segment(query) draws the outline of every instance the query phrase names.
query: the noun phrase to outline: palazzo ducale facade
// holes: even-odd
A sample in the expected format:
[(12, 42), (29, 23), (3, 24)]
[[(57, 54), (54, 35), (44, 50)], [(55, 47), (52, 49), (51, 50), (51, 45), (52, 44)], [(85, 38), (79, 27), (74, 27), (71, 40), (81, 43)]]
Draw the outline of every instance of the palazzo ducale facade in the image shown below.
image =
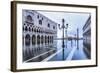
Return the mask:
[(23, 24), (22, 27), (22, 31), (23, 47), (23, 54), (24, 58), (23, 61), (24, 61), (34, 56), (38, 50), (46, 48), (53, 47), (55, 46), (54, 42), (56, 41), (54, 41), (57, 37), (57, 23), (53, 21), (47, 17), (41, 14), (37, 11), (31, 10), (23, 10), (22, 13), (23, 11), (22, 20), (23, 21), (22, 24)]

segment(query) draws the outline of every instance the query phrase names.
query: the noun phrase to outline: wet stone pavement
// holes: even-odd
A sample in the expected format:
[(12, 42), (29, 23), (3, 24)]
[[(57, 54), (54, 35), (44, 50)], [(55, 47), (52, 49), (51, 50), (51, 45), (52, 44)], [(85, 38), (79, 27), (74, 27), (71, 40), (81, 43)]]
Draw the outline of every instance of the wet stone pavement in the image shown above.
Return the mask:
[(65, 41), (65, 48), (62, 48), (62, 40), (57, 40), (57, 47), (53, 47), (43, 48), (43, 47), (39, 49), (41, 50), (36, 51), (38, 52), (32, 51), (35, 52), (35, 55), (29, 59), (24, 62), (28, 62), (26, 63), (31, 62), (38, 62), (47, 61), (45, 62), (50, 61), (62, 61), (67, 60), (65, 61), (70, 60), (83, 60), (88, 59), (84, 51), (83, 50), (83, 40), (79, 40), (79, 45), (77, 49), (77, 45), (76, 41), (72, 40), (74, 41), (66, 41), (65, 39), (64, 43)]

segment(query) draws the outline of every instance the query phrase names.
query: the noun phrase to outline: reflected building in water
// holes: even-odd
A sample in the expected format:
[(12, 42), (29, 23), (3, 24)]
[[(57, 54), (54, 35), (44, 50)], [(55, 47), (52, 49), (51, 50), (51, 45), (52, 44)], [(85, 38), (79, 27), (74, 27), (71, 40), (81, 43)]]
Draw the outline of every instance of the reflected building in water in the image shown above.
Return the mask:
[(90, 60), (91, 56), (91, 17), (90, 15), (86, 22), (84, 26), (83, 27), (83, 42), (84, 50), (87, 55), (87, 56)]
[[(23, 28), (22, 32), (23, 46), (23, 61), (27, 61), (27, 62), (31, 60), (28, 60), (35, 57), (35, 59), (30, 61), (40, 61), (42, 60), (42, 56), (42, 55), (46, 55), (47, 53), (48, 55), (49, 56), (51, 54), (48, 54), (49, 53), (53, 54), (51, 53), (55, 52), (56, 48), (55, 50), (54, 46), (56, 47), (54, 39), (57, 37), (57, 23), (56, 23), (45, 16), (41, 14), (37, 11), (31, 10), (23, 10), (22, 13), (22, 22), (23, 20), (22, 25), (23, 23), (22, 28)], [(43, 57), (48, 57), (46, 56), (44, 56)]]

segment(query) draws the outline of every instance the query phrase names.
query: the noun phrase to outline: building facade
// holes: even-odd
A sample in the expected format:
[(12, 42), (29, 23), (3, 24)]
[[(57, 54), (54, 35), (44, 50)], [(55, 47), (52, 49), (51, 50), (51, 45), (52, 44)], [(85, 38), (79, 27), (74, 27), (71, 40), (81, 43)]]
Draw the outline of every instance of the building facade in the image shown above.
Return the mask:
[(86, 22), (84, 26), (83, 27), (83, 44), (84, 50), (86, 53), (88, 58), (90, 59), (91, 57), (91, 17), (90, 15)]
[[(22, 13), (22, 22), (23, 26), (22, 24), (23, 29), (22, 34), (23, 38), (22, 36), (23, 42), (23, 61), (27, 60), (35, 56), (37, 52), (38, 51), (40, 50), (45, 52), (46, 49), (49, 50), (49, 48), (54, 47), (54, 41), (55, 43), (54, 39), (57, 38), (57, 23), (56, 23), (47, 17), (43, 15), (36, 11), (32, 10), (23, 10)], [(39, 51), (37, 55), (41, 54), (39, 53)]]

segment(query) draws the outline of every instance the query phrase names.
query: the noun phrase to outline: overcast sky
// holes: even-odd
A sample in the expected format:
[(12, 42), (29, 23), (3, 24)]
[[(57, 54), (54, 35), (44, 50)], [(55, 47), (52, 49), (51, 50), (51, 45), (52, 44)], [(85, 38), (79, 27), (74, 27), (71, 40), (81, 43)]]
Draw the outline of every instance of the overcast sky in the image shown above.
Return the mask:
[[(88, 13), (81, 13), (67, 12), (56, 12), (52, 11), (54, 12), (50, 11), (37, 11), (40, 13), (52, 20), (56, 22), (57, 23), (62, 25), (62, 21), (63, 17), (65, 20), (65, 24), (69, 23), (68, 24), (68, 27), (67, 32), (68, 30), (67, 34), (68, 32), (68, 36), (71, 36), (76, 34), (77, 28), (79, 28), (79, 36), (82, 37), (83, 31), (82, 29), (84, 25), (90, 14)], [(62, 37), (62, 31), (58, 29), (57, 28), (57, 33), (58, 31), (57, 35), (59, 38)]]

